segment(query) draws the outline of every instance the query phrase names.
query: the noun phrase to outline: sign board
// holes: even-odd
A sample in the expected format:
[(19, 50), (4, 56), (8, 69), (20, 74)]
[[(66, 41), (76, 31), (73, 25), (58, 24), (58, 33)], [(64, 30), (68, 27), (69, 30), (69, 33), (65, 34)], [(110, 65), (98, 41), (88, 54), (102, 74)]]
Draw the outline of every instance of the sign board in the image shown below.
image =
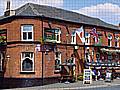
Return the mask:
[(91, 69), (84, 69), (83, 82), (83, 84), (91, 84), (92, 82), (92, 73)]
[(5, 29), (1, 30), (0, 31), (0, 46), (5, 45), (7, 45), (7, 30)]
[(41, 52), (39, 51), (44, 52), (54, 51), (54, 50), (56, 47), (56, 45), (51, 45), (41, 44), (37, 44), (35, 48), (36, 51)]

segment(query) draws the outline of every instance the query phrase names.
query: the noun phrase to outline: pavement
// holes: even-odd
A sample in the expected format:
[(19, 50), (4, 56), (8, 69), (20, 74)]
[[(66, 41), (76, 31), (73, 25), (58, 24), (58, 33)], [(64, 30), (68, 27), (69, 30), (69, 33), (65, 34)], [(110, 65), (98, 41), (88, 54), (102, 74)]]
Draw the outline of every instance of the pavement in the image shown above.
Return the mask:
[(3, 89), (6, 90), (82, 90), (92, 88), (107, 87), (116, 86), (120, 85), (120, 79), (115, 79), (111, 82), (106, 82), (103, 80), (99, 81), (101, 80), (97, 81), (92, 81), (92, 84), (83, 84), (83, 82), (82, 81), (78, 81), (73, 83), (58, 83), (52, 84), (41, 86), (30, 87), (22, 88), (7, 89)]

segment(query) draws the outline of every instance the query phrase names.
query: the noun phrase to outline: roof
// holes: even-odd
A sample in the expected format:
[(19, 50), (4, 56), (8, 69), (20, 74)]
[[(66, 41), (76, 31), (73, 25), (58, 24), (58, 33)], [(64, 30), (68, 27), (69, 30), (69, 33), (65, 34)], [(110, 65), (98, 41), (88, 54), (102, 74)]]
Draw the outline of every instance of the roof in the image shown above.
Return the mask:
[(74, 12), (58, 8), (49, 6), (40, 5), (31, 3), (28, 3), (19, 8), (15, 10), (15, 16), (41, 16), (57, 19), (67, 21), (78, 23), (90, 25), (100, 26), (102, 27), (109, 28), (117, 30), (120, 30), (120, 28), (117, 26), (110, 24), (107, 23), (97, 18), (95, 18), (84, 15)]

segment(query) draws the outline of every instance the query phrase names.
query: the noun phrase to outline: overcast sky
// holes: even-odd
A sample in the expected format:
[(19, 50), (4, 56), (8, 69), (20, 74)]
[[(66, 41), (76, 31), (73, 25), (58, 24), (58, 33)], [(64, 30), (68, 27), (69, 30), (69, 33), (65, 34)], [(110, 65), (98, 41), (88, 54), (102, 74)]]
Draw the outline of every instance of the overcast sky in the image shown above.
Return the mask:
[[(118, 25), (120, 22), (120, 0), (11, 0), (12, 4), (12, 9), (15, 9), (29, 2), (43, 5), (47, 5), (61, 8), (69, 10), (83, 14), (93, 17), (95, 17), (99, 18), (104, 21), (112, 24)], [(3, 15), (3, 12), (5, 11), (6, 5), (6, 1), (8, 0), (0, 0), (0, 15)]]

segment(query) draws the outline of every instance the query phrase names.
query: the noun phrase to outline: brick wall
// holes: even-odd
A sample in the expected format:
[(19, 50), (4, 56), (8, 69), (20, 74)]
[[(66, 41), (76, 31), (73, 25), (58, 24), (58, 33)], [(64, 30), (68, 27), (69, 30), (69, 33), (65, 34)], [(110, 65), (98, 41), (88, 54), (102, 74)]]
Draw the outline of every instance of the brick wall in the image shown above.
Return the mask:
[[(36, 44), (29, 44), (18, 43), (9, 45), (8, 46), (6, 55), (10, 55), (10, 60), (8, 61), (7, 62), (6, 66), (5, 77), (9, 77), (24, 78), (37, 78), (41, 77), (42, 73), (42, 53), (40, 52), (35, 52), (35, 48)], [(34, 26), (34, 41), (40, 41), (40, 39), (42, 36), (42, 22), (38, 19), (16, 19), (12, 21), (9, 23), (5, 23), (7, 24), (0, 25), (0, 29), (7, 29), (7, 38), (8, 42), (17, 41), (21, 41), (21, 31), (20, 33), (21, 27), (19, 27), (23, 24), (33, 24)], [(35, 58), (34, 56), (35, 64), (35, 73), (33, 74), (21, 74), (20, 71), (20, 62), (21, 56), (20, 58), (21, 52), (27, 52), (25, 51), (30, 51), (34, 52)], [(67, 39), (66, 37), (66, 33), (68, 33), (67, 29), (68, 28), (70, 34), (69, 34), (68, 38), (68, 42), (70, 45), (71, 39), (71, 34), (73, 30), (74, 29), (79, 28), (83, 25), (71, 23), (67, 23), (63, 24), (62, 22), (52, 21), (51, 27), (54, 28), (61, 28), (61, 38), (62, 44), (65, 44)], [(55, 53), (53, 52), (49, 52), (46, 56), (44, 52), (44, 76), (47, 77), (59, 76), (59, 74), (55, 74), (54, 71), (55, 59), (54, 57)], [(67, 58), (70, 58), (73, 53), (73, 46), (68, 46), (66, 51), (66, 47), (64, 46), (59, 46), (60, 50), (62, 53), (62, 63)], [(84, 60), (84, 48), (80, 46), (78, 51), (80, 59), (78, 60), (76, 57), (76, 65), (77, 65), (76, 69), (76, 73), (79, 74), (81, 73), (81, 65), (79, 62), (79, 60)], [(96, 27), (97, 31), (101, 32), (103, 35), (103, 42), (107, 47), (107, 43), (108, 43), (105, 36), (105, 31), (106, 33), (106, 34), (111, 33), (113, 37), (113, 30), (109, 30), (104, 28), (100, 28)], [(49, 28), (48, 22), (46, 19), (43, 23), (43, 27), (47, 27)], [(85, 31), (89, 32), (93, 27), (89, 26), (85, 26)], [(81, 41), (77, 35), (77, 42), (79, 45), (83, 45), (81, 42)], [(91, 35), (90, 40), (91, 38), (91, 44), (93, 44), (93, 40)], [(112, 45), (114, 44), (114, 40), (111, 42), (113, 42)], [(66, 27), (67, 26), (69, 27), (66, 28)], [(67, 54), (67, 57), (66, 56)], [(95, 56), (94, 57), (95, 59)], [(6, 59), (7, 61), (7, 58)]]

